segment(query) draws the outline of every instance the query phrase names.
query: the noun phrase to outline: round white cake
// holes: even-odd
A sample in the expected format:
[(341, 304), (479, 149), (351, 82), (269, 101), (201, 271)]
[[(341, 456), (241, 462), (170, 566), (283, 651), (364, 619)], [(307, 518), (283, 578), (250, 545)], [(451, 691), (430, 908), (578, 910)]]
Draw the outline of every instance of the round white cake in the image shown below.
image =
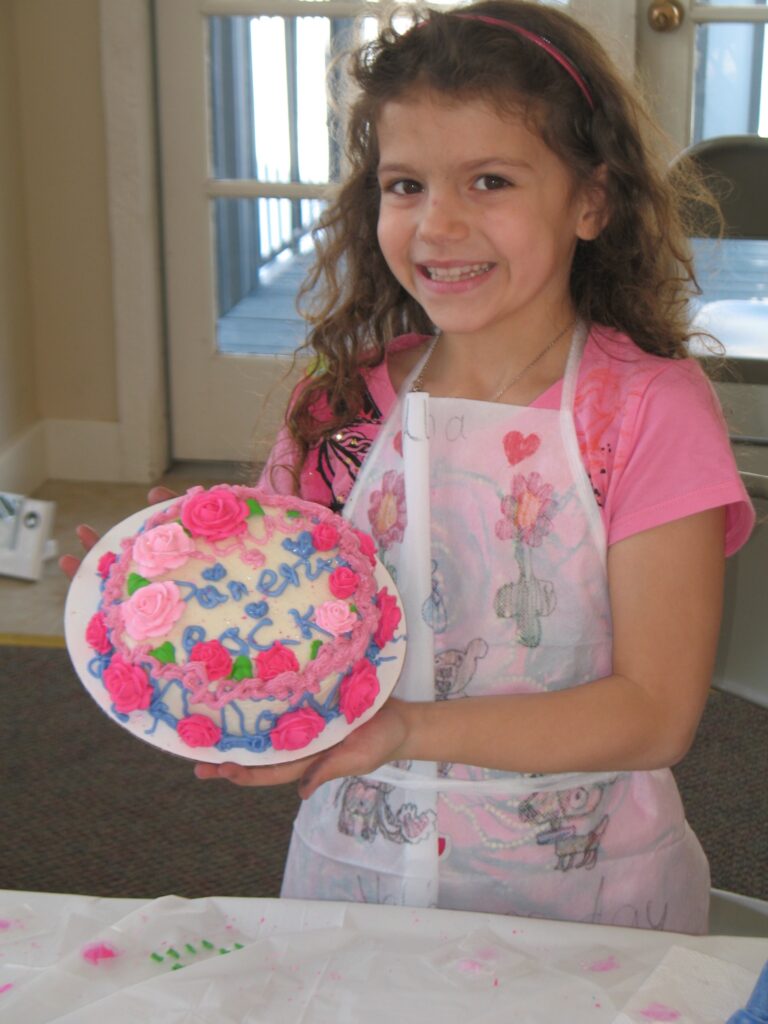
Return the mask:
[(337, 742), (376, 711), (395, 685), (405, 651), (401, 604), (390, 577), (377, 561), (372, 539), (323, 506), (245, 486), (219, 485), (211, 489), (193, 488), (181, 497), (132, 517), (107, 535), (83, 563), (69, 594), (66, 617), (68, 647), (84, 683), (105, 710), (136, 734), (165, 749), (201, 760), (267, 763), (303, 756)]

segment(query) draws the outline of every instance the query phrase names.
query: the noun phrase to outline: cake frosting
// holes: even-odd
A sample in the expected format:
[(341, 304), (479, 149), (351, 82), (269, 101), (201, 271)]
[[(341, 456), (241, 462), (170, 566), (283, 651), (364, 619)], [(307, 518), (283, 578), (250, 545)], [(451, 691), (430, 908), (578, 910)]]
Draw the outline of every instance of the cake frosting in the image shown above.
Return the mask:
[(149, 511), (141, 529), (99, 558), (100, 601), (86, 628), (85, 639), (93, 655), (87, 668), (108, 693), (112, 713), (124, 723), (137, 713), (149, 719), (149, 733), (174, 732), (184, 748), (214, 748), (223, 755), (238, 749), (255, 753), (302, 750), (318, 738), (332, 721), (343, 718), (350, 730), (371, 710), (380, 692), (380, 669), (392, 656), (387, 647), (402, 642), (400, 605), (393, 588), (377, 584), (375, 548), (372, 539), (320, 505), (243, 486), (219, 485), (208, 490), (197, 487), (157, 511)]

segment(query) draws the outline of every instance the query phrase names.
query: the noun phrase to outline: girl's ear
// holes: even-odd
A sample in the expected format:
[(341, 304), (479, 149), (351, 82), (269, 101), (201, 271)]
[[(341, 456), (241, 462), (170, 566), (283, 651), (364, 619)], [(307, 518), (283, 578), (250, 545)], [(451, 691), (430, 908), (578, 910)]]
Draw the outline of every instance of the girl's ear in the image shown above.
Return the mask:
[(608, 170), (606, 164), (602, 164), (593, 171), (592, 179), (582, 187), (581, 196), (581, 210), (577, 227), (577, 236), (582, 240), (586, 241), (595, 240), (608, 222), (610, 214), (608, 206), (607, 189)]

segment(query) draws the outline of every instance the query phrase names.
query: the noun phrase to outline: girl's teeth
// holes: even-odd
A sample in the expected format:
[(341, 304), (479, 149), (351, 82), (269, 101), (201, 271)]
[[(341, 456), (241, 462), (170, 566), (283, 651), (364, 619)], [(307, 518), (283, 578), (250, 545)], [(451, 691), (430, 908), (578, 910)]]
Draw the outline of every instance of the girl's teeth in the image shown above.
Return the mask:
[(424, 268), (431, 280), (449, 282), (454, 281), (458, 281), (475, 277), (488, 271), (491, 266), (490, 262), (482, 264), (470, 265), (462, 267), (444, 268), (432, 267), (428, 266)]

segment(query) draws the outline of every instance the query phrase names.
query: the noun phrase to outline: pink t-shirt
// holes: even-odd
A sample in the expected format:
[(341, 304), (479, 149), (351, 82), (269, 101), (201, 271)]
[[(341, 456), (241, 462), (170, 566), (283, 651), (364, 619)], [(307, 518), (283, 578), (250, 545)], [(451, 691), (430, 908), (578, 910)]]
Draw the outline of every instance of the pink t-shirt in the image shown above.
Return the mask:
[[(586, 344), (579, 370), (573, 414), (582, 458), (604, 521), (609, 546), (644, 530), (714, 507), (726, 506), (726, 554), (732, 554), (748, 540), (755, 514), (737, 471), (718, 397), (695, 360), (671, 360), (643, 352), (626, 336), (605, 328), (593, 328)], [(368, 394), (362, 415), (311, 451), (300, 476), (300, 496), (340, 511), (348, 495), (360, 466), (382, 422), (396, 401), (386, 361), (365, 373)], [(286, 494), (292, 490), (291, 474), (280, 467), (292, 464), (292, 444), (285, 430), (280, 433), (262, 475), (261, 485)], [(560, 380), (531, 403), (533, 408), (558, 409), (563, 386)], [(425, 339), (420, 335), (406, 335), (393, 340), (390, 350), (412, 347)]]

